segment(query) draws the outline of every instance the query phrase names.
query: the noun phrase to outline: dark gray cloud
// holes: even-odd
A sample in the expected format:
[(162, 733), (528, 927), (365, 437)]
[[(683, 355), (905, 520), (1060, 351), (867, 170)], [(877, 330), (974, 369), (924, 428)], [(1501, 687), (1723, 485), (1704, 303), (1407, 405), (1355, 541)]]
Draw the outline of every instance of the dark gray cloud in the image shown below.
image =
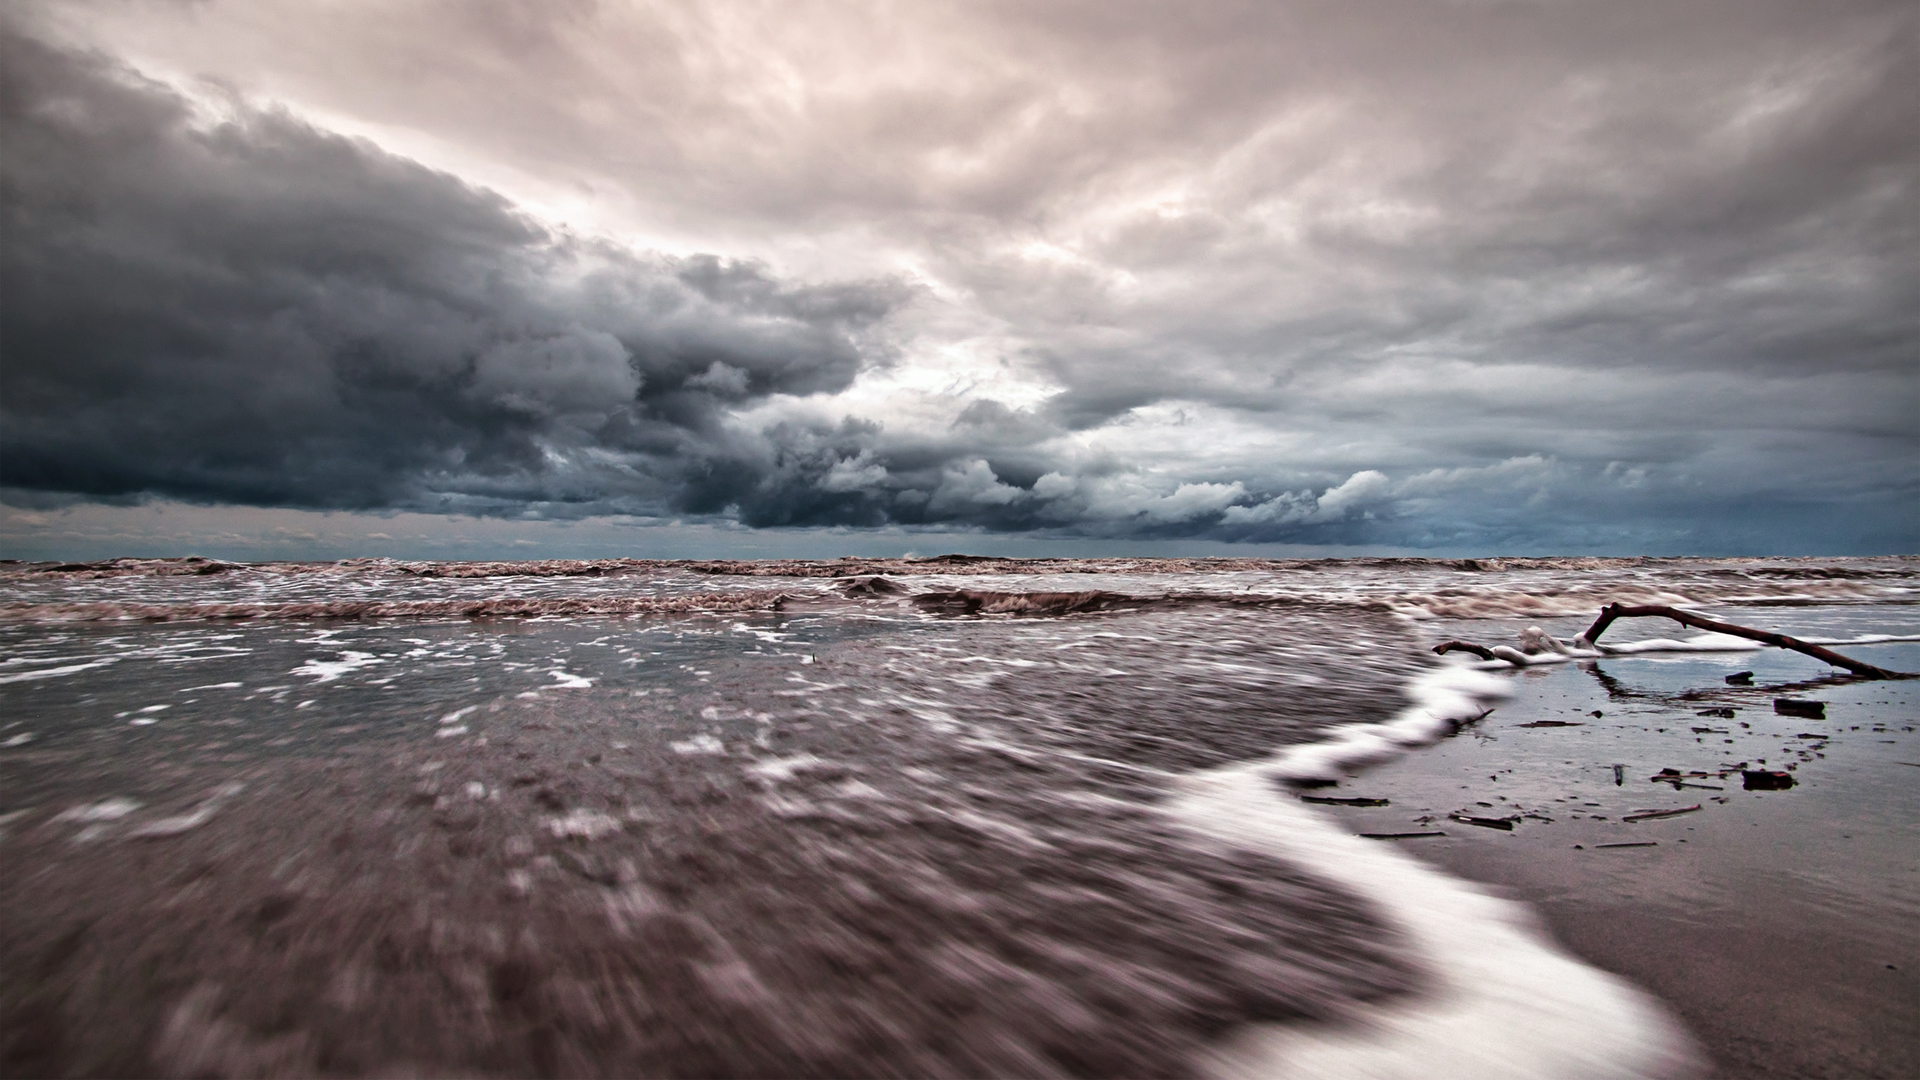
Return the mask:
[(1920, 538), (1920, 15), (1908, 3), (1786, 0), (1147, 3), (682, 8), (413, 2), (156, 4), (33, 5), (7, 62), (8, 212), (0, 478), (16, 501), (158, 497), (267, 506), (442, 509), (543, 516), (683, 515), (762, 528), (831, 526), (1485, 550), (1889, 550)]
[(906, 297), (899, 284), (790, 287), (755, 265), (710, 257), (650, 258), (556, 233), (519, 213), (499, 196), (280, 113), (236, 102), (224, 117), (200, 116), (186, 99), (100, 57), (62, 51), (13, 35), (0, 94), (7, 239), (0, 295), (0, 481), (19, 489), (97, 497), (149, 495), (267, 505), (354, 508), (460, 505), (512, 510), (531, 502), (607, 508), (705, 508), (717, 498), (703, 486), (730, 469), (720, 411), (761, 397), (840, 390), (879, 355), (861, 335)]

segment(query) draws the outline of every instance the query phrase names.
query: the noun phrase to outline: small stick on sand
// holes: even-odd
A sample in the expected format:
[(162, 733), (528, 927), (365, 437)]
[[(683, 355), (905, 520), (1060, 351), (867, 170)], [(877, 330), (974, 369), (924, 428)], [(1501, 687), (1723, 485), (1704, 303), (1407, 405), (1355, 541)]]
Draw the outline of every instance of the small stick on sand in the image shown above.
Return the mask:
[(1701, 810), (1701, 805), (1696, 804), (1686, 807), (1670, 809), (1661, 809), (1641, 810), (1624, 816), (1620, 819), (1625, 822), (1634, 822), (1653, 819), (1666, 818)]

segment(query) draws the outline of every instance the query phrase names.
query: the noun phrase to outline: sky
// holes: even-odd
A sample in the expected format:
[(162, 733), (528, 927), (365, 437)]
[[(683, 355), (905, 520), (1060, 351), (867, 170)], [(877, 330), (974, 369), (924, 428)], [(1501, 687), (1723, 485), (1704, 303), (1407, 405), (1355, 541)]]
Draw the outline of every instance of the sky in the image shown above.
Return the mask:
[(1255, 3), (638, 2), (449, 0), (23, 0), (0, 12), (0, 556), (43, 559), (190, 553), (238, 558), (940, 554), (1846, 554), (1920, 552), (1920, 12), (1906, 0), (1285, 0)]

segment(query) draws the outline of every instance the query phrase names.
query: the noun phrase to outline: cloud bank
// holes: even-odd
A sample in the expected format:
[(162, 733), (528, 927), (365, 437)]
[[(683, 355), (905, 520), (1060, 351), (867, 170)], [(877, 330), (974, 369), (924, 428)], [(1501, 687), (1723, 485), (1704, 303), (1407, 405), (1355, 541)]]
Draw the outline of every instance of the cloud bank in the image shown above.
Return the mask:
[(643, 256), (542, 228), (496, 195), (280, 113), (236, 103), (228, 116), (203, 117), (178, 95), (96, 58), (59, 53), (18, 38), (10, 43), (4, 138), (10, 215), (4, 301), (6, 362), (0, 477), (17, 488), (107, 498), (148, 494), (223, 502), (334, 508), (507, 507), (534, 502), (599, 509), (674, 500), (695, 511), (725, 495), (725, 410), (776, 394), (805, 395), (840, 390), (880, 354), (862, 338), (905, 294), (892, 282), (794, 287), (749, 262)]
[(7, 231), (0, 275), (0, 498), (18, 507), (144, 502), (562, 520), (617, 515), (742, 527), (936, 530), (1029, 536), (1466, 550), (1912, 551), (1920, 508), (1920, 29), (1905, 5), (1407, 3), (878, 9), (387, 4), (216, 4), (31, 7), (6, 30), (0, 137)]

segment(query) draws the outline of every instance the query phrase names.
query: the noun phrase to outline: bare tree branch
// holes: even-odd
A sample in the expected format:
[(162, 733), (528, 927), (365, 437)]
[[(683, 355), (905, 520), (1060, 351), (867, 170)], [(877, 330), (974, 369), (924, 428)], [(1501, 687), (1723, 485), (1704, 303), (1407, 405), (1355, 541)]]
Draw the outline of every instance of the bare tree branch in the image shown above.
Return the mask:
[[(1596, 622), (1574, 644), (1582, 648), (1597, 648), (1596, 640), (1617, 618), (1664, 617), (1690, 627), (1736, 636), (1803, 653), (1867, 679), (1903, 679), (1920, 677), (1912, 674), (1891, 671), (1845, 657), (1828, 649), (1781, 634), (1749, 628), (1708, 618), (1663, 605), (1625, 605), (1614, 603), (1604, 606)], [(1449, 640), (1433, 647), (1433, 653), (1444, 654), (1455, 651), (1469, 652), (1486, 660), (1509, 659), (1516, 654), (1502, 647), (1508, 656), (1504, 658), (1488, 647), (1459, 640)]]
[(1754, 629), (1703, 617), (1663, 605), (1624, 605), (1613, 603), (1605, 606), (1596, 621), (1576, 642), (1592, 647), (1602, 633), (1618, 618), (1663, 617), (1691, 627), (1741, 637), (1800, 652), (1868, 679), (1893, 679), (1914, 677), (1905, 673), (1893, 672), (1845, 657), (1823, 647), (1780, 634)]

